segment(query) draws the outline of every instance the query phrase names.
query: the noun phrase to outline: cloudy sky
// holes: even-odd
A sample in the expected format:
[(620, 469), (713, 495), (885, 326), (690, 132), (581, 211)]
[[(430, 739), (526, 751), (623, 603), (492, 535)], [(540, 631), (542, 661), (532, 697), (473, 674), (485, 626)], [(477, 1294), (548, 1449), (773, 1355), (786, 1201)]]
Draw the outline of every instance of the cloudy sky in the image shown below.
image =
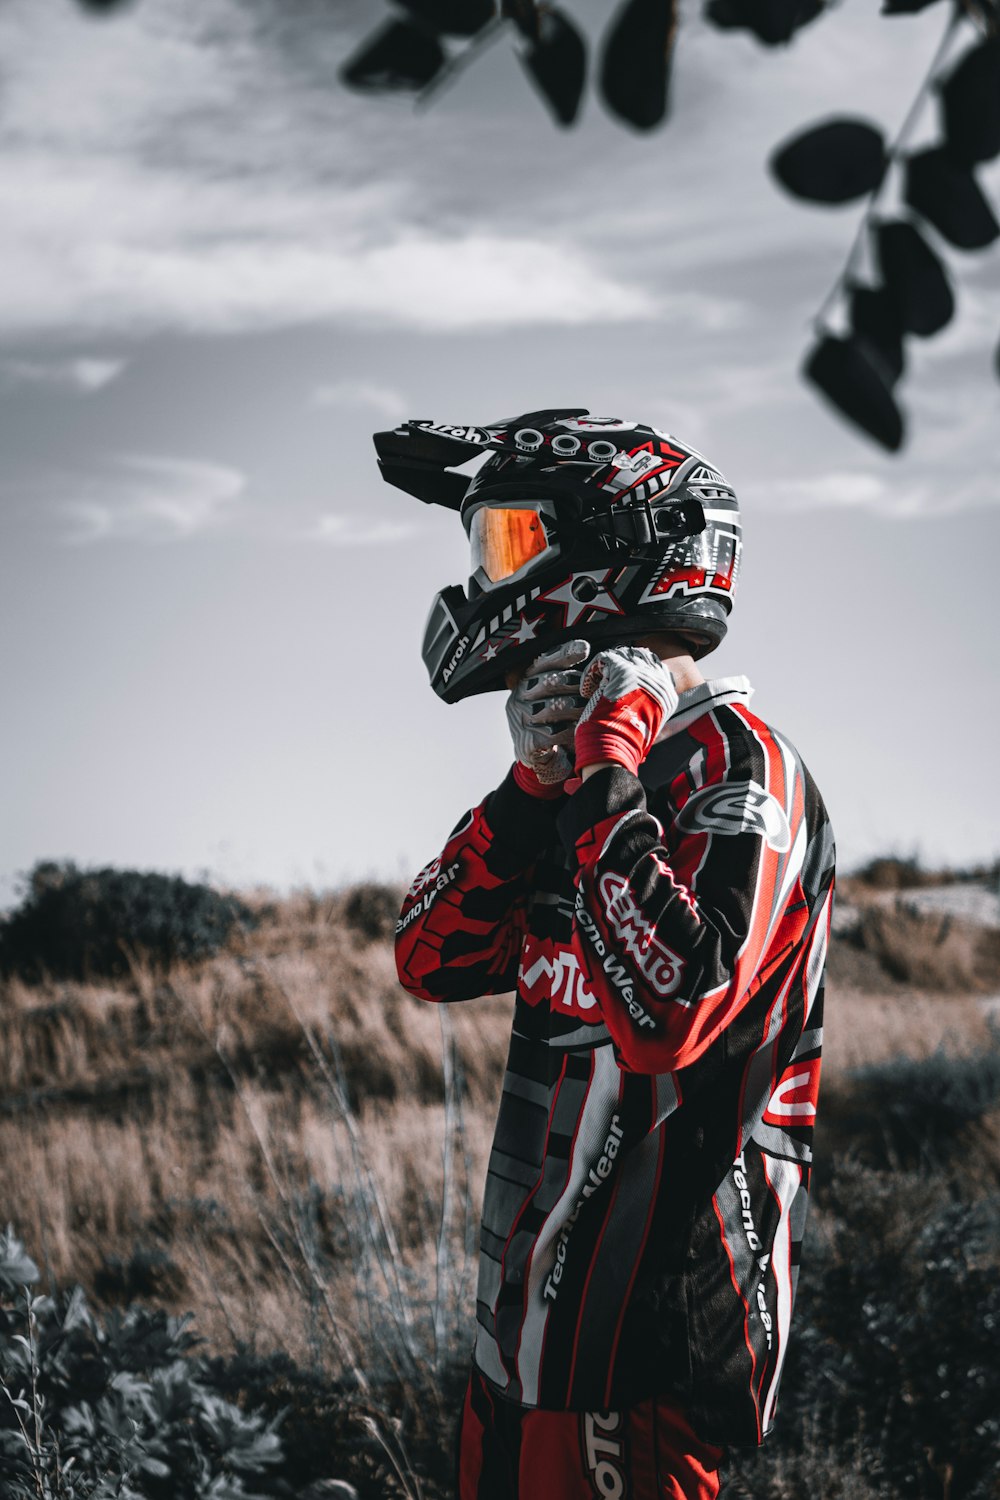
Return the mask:
[[(467, 574), (461, 525), (381, 484), (369, 435), (407, 415), (474, 423), (545, 405), (579, 405), (654, 422), (697, 444), (725, 471), (744, 501), (747, 548), (741, 598), (716, 670), (750, 675), (757, 709), (797, 742), (829, 802), (845, 866), (885, 849), (955, 863), (994, 856), (1000, 844), (991, 794), (998, 731), (996, 589), (989, 567), (1000, 546), (1000, 390), (990, 370), (1000, 323), (999, 253), (953, 255), (961, 313), (946, 334), (913, 351), (904, 392), (913, 432), (903, 458), (891, 459), (838, 423), (797, 380), (811, 316), (836, 277), (857, 223), (857, 209), (813, 210), (782, 197), (764, 169), (772, 146), (808, 122), (845, 109), (897, 127), (937, 41), (946, 8), (886, 21), (870, 0), (846, 0), (784, 50), (707, 28), (685, 0), (669, 126), (641, 139), (609, 118), (592, 98), (576, 130), (558, 131), (503, 38), (428, 107), (346, 94), (336, 67), (385, 12), (379, 0), (144, 0), (112, 19), (86, 20), (65, 0), (6, 0), (0, 11), (0, 589), (3, 695), (0, 905), (36, 859), (67, 857), (286, 886), (408, 874), (433, 853), (459, 813), (500, 778), (509, 756), (500, 697), (445, 708), (426, 687), (418, 644), (433, 591)], [(607, 6), (566, 0), (595, 37)]]

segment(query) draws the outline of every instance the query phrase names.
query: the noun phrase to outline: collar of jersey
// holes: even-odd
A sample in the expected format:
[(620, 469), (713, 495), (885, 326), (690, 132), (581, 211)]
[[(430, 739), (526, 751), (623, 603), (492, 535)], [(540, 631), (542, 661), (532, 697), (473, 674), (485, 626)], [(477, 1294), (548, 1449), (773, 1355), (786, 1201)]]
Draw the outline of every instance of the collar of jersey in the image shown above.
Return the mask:
[(737, 702), (748, 705), (754, 690), (745, 675), (711, 679), (682, 693), (674, 712), (664, 723), (657, 737), (657, 743), (665, 740), (688, 727), (691, 723), (703, 715), (729, 703)]

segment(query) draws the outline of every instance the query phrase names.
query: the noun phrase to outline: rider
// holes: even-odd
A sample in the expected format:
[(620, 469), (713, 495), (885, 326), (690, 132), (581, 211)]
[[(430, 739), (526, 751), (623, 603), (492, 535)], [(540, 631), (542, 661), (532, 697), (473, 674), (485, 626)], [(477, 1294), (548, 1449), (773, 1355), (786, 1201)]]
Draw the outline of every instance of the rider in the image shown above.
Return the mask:
[[(483, 1202), (474, 1362), (461, 1423), (459, 1500), (575, 1500), (585, 1496), (707, 1500), (720, 1494), (726, 1447), (761, 1444), (771, 1427), (788, 1336), (805, 1219), (820, 1064), (822, 985), (833, 890), (834, 841), (819, 793), (793, 746), (752, 712), (746, 678), (704, 679), (696, 663), (723, 640), (739, 573), (741, 534), (736, 494), (702, 456), (664, 430), (572, 409), (534, 412), (480, 429), (412, 422), (375, 438), (384, 477), (419, 498), (458, 510), (473, 548), (470, 586), (446, 588), (434, 601), (422, 650), (434, 689), (448, 703), (504, 687), (516, 761), (503, 783), (463, 819), (408, 892), (397, 927), (397, 966), (402, 986), (425, 1001), (458, 1001), (517, 989), (512, 1038)], [(471, 480), (454, 469), (479, 453), (489, 455)]]

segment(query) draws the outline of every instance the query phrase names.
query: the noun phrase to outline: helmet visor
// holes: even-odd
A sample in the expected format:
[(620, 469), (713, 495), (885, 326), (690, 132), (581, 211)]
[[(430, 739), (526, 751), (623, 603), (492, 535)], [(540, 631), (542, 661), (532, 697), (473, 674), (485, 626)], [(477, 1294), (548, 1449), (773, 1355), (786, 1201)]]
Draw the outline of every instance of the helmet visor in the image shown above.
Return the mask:
[(541, 504), (526, 504), (507, 507), (483, 505), (472, 513), (469, 523), (472, 573), (481, 572), (490, 583), (498, 583), (516, 574), (528, 563), (548, 549), (549, 542), (541, 516)]

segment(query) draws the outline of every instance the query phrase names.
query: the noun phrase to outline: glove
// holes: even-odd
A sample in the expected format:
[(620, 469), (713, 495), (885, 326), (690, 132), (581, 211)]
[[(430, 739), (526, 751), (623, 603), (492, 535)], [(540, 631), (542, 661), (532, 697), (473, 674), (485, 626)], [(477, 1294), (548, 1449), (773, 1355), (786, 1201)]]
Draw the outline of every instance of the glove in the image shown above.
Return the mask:
[(575, 737), (577, 773), (595, 762), (612, 761), (637, 774), (639, 765), (653, 743), (664, 721), (677, 707), (678, 694), (670, 672), (658, 656), (648, 648), (624, 646), (602, 652), (591, 661), (583, 674), (580, 691), (588, 703), (577, 723)]
[(564, 781), (572, 774), (572, 763), (567, 747), (572, 745), (576, 723), (585, 705), (580, 693), (581, 665), (589, 655), (590, 647), (586, 641), (573, 640), (535, 658), (507, 700), (506, 711), (516, 759), (513, 778), (522, 789), (539, 798), (553, 798), (562, 794)]

